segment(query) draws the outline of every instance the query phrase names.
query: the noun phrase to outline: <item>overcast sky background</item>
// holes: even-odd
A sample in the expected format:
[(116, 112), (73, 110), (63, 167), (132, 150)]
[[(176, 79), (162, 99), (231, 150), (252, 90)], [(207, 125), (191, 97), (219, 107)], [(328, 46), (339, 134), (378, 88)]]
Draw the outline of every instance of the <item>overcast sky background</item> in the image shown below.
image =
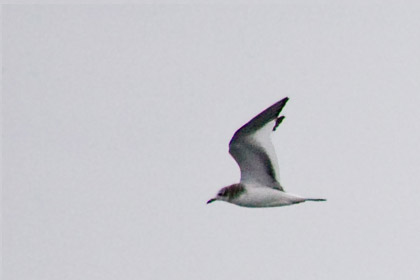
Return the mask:
[[(353, 1), (307, 3), (284, 1), (277, 5), (241, 5), (31, 6), (4, 6), (2, 10), (3, 54), (2, 138), (3, 210), (3, 276), (5, 280), (114, 279), (418, 279), (420, 272), (420, 191), (420, 3), (399, 1), (358, 4)], [(205, 204), (220, 188), (239, 180), (239, 169), (228, 153), (228, 143), (234, 131), (262, 110), (286, 96), (291, 98), (283, 112), (287, 117), (273, 136), (280, 167), (280, 181), (287, 191), (309, 197), (325, 197), (329, 201), (268, 209), (248, 209), (221, 202)]]

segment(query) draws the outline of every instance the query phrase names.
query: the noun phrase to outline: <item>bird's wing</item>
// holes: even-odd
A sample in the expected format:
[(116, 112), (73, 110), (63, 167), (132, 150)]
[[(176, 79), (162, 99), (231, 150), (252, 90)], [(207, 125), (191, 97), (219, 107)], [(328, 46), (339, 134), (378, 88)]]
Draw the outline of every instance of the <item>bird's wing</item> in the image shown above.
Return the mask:
[(229, 152), (239, 165), (241, 173), (241, 183), (256, 183), (276, 189), (283, 190), (278, 180), (278, 168), (277, 159), (274, 148), (270, 138), (271, 132), (275, 130), (285, 117), (283, 116), (278, 116), (288, 100), (287, 97), (274, 104), (262, 112), (236, 131), (229, 144)]

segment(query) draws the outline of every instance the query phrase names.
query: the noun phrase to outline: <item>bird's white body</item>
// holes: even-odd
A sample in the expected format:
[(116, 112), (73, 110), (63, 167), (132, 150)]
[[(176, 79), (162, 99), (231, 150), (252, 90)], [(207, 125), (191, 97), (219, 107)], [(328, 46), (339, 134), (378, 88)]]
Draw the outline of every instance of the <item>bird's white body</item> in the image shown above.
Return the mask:
[(256, 184), (252, 184), (250, 185), (244, 184), (245, 188), (244, 193), (237, 197), (229, 201), (229, 202), (240, 206), (253, 208), (268, 207), (274, 207), (285, 206), (293, 204), (300, 203), (305, 201), (305, 199), (299, 196), (288, 193)]

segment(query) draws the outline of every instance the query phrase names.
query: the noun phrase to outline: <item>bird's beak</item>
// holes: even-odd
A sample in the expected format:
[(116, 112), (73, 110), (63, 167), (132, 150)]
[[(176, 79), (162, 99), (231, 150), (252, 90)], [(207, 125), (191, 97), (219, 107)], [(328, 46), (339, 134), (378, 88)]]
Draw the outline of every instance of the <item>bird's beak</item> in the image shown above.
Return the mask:
[(208, 204), (213, 202), (217, 200), (214, 198), (213, 198), (209, 200), (208, 199), (207, 204)]

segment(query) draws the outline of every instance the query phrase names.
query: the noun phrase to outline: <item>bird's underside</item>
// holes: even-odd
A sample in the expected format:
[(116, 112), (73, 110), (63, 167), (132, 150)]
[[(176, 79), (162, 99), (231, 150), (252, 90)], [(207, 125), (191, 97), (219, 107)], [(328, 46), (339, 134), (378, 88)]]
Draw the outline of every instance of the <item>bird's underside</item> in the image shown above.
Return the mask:
[(266, 109), (236, 131), (229, 144), (229, 152), (238, 164), (240, 169), (241, 174), (240, 183), (228, 186), (221, 189), (215, 198), (209, 200), (208, 203), (218, 200), (226, 201), (240, 206), (249, 207), (272, 207), (288, 205), (299, 203), (306, 201), (324, 201), (324, 199), (310, 199), (286, 193), (278, 180), (279, 176), (277, 159), (273, 145), (271, 141), (271, 133), (276, 130), (284, 119), (284, 116), (279, 116), (281, 111), (289, 99), (286, 97)]

